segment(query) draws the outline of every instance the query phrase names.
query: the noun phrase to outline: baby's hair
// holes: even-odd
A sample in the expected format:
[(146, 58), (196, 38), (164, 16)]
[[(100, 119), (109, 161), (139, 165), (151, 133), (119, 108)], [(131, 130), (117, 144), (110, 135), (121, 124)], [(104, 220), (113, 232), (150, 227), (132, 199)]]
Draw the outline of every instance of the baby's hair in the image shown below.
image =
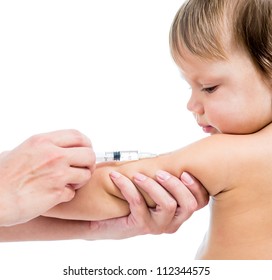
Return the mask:
[(227, 51), (231, 47), (241, 48), (246, 51), (259, 71), (268, 78), (272, 79), (272, 0), (187, 0), (178, 11), (174, 19), (170, 32), (170, 47), (173, 58), (177, 61), (182, 57), (184, 48), (188, 50), (193, 54), (206, 59), (227, 59)]

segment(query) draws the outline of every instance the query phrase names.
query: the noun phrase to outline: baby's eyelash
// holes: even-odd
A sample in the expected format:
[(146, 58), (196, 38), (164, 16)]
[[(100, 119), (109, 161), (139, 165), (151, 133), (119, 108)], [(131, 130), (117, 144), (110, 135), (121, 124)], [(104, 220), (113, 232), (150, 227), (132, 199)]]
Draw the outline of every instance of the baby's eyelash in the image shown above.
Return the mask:
[(211, 94), (212, 93), (216, 90), (218, 86), (214, 86), (212, 87), (202, 88), (201, 91)]

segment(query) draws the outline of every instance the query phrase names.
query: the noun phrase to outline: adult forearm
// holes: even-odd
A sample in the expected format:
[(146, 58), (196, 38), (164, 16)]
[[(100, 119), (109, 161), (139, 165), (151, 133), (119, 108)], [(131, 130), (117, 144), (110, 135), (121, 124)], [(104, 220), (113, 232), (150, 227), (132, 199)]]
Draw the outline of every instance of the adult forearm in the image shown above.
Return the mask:
[(8, 227), (0, 227), (0, 242), (23, 241), (32, 241), (55, 240), (82, 239), (91, 239), (95, 239), (95, 233), (93, 238), (92, 237), (92, 231), (90, 227), (90, 223), (87, 221), (82, 221), (64, 220), (52, 218), (42, 217), (38, 217), (26, 223)]

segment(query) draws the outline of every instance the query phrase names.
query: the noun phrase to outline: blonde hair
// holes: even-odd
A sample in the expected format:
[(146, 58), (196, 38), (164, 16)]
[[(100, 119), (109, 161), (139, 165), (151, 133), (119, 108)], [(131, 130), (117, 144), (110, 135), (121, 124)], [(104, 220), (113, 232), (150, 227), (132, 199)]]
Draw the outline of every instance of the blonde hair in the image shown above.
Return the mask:
[(227, 59), (227, 51), (229, 46), (241, 48), (246, 51), (258, 70), (267, 77), (272, 78), (272, 0), (187, 0), (182, 6), (177, 13), (172, 24), (170, 32), (170, 48), (174, 60), (178, 61), (179, 57), (182, 57), (184, 48), (193, 54), (206, 59)]

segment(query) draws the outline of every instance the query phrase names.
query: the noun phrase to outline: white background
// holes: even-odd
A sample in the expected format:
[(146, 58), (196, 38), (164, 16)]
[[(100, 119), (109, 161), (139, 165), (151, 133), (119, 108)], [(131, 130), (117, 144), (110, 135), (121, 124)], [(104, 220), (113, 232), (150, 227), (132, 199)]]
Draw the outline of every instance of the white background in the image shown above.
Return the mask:
[[(174, 150), (200, 138), (205, 136), (196, 125), (194, 119), (186, 109), (186, 103), (189, 96), (188, 86), (182, 81), (170, 55), (168, 43), (168, 34), (173, 17), (183, 1), (179, 0), (141, 0), (133, 1), (123, 0), (71, 1), (67, 0), (27, 1), (10, 1), (0, 1), (0, 115), (1, 127), (0, 150), (11, 149), (33, 134), (67, 128), (76, 128), (90, 137), (96, 151), (134, 149), (158, 153)], [(83, 266), (94, 267), (110, 266), (145, 267), (149, 268), (164, 265), (184, 265), (192, 261), (208, 225), (208, 207), (198, 212), (173, 235), (143, 236), (121, 241), (97, 241), (93, 242), (77, 241), (4, 243), (0, 244), (1, 273), (6, 274), (5, 279), (35, 275), (40, 279), (67, 279), (62, 274), (62, 270), (70, 265), (76, 268)]]

